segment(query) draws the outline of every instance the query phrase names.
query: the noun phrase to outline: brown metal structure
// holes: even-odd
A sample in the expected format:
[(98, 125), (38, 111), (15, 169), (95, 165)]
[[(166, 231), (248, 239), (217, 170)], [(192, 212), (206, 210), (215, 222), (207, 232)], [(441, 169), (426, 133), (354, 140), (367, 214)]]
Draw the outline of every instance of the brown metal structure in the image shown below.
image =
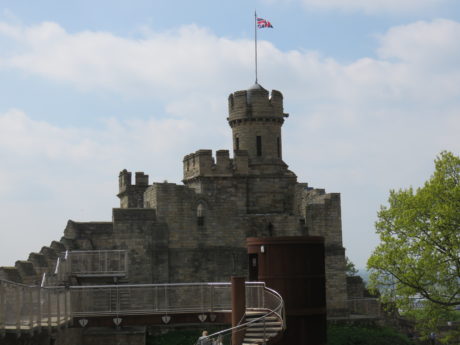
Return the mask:
[[(238, 277), (232, 276), (231, 279), (232, 312), (231, 316), (232, 322), (232, 328), (237, 327), (241, 323), (245, 320), (242, 320), (245, 314), (246, 308), (245, 285), (245, 277)], [(238, 330), (234, 330), (232, 334), (232, 345), (242, 345), (244, 337), (244, 333)]]
[(324, 239), (320, 237), (272, 237), (270, 238), (248, 238), (247, 243), (249, 263), (249, 277), (251, 281), (264, 281), (267, 286), (279, 292), (285, 301), (287, 328), (282, 338), (278, 344), (291, 345), (326, 345), (326, 309), (325, 288)]

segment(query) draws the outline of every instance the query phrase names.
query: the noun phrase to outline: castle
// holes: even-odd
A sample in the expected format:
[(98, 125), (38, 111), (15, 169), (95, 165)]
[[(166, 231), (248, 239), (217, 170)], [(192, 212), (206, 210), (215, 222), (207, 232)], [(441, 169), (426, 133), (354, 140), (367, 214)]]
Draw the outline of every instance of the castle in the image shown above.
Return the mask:
[[(38, 274), (52, 266), (57, 252), (66, 249), (76, 250), (125, 249), (129, 254), (129, 283), (144, 283), (228, 281), (231, 275), (248, 275), (248, 259), (246, 245), (246, 237), (306, 236), (324, 236), (325, 248), (327, 312), (329, 317), (347, 315), (346, 294), (345, 258), (342, 240), (340, 195), (309, 187), (307, 183), (299, 183), (296, 176), (283, 161), (281, 127), (288, 116), (283, 109), (283, 95), (274, 89), (271, 94), (257, 83), (248, 89), (232, 93), (228, 99), (228, 122), (232, 131), (233, 144), (232, 157), (228, 150), (218, 150), (214, 157), (211, 150), (199, 150), (183, 157), (183, 184), (149, 182), (148, 175), (136, 171), (133, 183), (131, 171), (123, 170), (119, 176), (119, 190), (120, 208), (114, 208), (112, 222), (68, 222), (62, 240), (42, 249), (41, 253), (32, 253), (28, 261), (17, 261), (16, 268), (19, 279), (25, 282), (27, 274)], [(25, 272), (28, 266), (30, 273)]]

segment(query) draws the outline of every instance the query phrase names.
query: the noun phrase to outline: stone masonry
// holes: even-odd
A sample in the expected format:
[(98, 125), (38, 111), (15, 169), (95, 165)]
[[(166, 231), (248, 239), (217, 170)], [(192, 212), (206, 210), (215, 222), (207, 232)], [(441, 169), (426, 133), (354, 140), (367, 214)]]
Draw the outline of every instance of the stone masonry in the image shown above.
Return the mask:
[(282, 158), (281, 127), (288, 116), (283, 109), (283, 95), (278, 91), (269, 92), (257, 84), (247, 90), (233, 92), (228, 99), (229, 114), (227, 119), (232, 131), (233, 144), (232, 157), (228, 150), (218, 150), (214, 157), (211, 150), (199, 150), (183, 157), (183, 184), (165, 183), (149, 183), (149, 176), (137, 171), (133, 184), (131, 172), (124, 170), (119, 173), (119, 190), (120, 208), (114, 208), (112, 222), (68, 222), (62, 240), (42, 249), (40, 253), (31, 253), (27, 261), (18, 261), (14, 268), (0, 268), (0, 278), (30, 283), (38, 280), (40, 275), (47, 270), (52, 270), (56, 254), (65, 250), (127, 249), (129, 253), (129, 283), (144, 283), (229, 281), (231, 275), (248, 275), (248, 262), (246, 244), (246, 237), (297, 236), (324, 236), (326, 248), (326, 269), (327, 311), (329, 317), (347, 315), (346, 298), (345, 256), (342, 241), (340, 194), (312, 188), (305, 183), (299, 183)]

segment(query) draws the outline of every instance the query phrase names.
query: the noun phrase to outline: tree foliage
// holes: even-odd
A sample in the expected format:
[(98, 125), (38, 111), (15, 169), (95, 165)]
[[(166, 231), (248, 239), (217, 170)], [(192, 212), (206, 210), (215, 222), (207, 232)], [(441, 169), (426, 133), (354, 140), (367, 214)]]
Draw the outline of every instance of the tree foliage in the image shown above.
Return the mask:
[(399, 333), (395, 330), (387, 327), (369, 326), (361, 326), (357, 325), (351, 326), (350, 325), (330, 324), (327, 330), (327, 344), (330, 345), (403, 345), (412, 345), (413, 343), (403, 334)]
[(414, 298), (420, 298), (423, 302), (421, 307), (430, 305), (452, 311), (456, 305), (460, 304), (460, 158), (449, 152), (442, 152), (435, 161), (435, 171), (423, 187), (416, 190), (412, 188), (396, 191), (390, 191), (389, 207), (382, 206), (378, 214), (376, 229), (381, 241), (368, 261), (368, 267), (371, 271), (370, 280), (371, 287), (379, 287), (383, 298), (395, 302), (400, 310), (409, 310), (414, 308)]
[(359, 270), (358, 270), (353, 262), (346, 256), (346, 272), (347, 276), (351, 277), (354, 276), (358, 275)]

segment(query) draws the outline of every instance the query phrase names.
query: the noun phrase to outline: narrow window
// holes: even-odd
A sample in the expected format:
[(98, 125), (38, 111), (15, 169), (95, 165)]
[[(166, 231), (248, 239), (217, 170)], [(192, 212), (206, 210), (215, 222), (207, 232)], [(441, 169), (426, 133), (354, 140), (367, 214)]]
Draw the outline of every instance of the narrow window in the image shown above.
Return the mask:
[(239, 137), (236, 137), (235, 140), (235, 146), (236, 150), (237, 150), (241, 149), (239, 147)]
[(281, 158), (281, 152), (280, 139), (281, 138), (277, 137), (277, 150), (278, 158)]
[(257, 136), (256, 139), (257, 156), (262, 156), (262, 140), (261, 136)]
[(203, 226), (204, 224), (204, 206), (200, 203), (197, 208), (197, 225), (199, 226)]
[(270, 222), (269, 221), (268, 228), (268, 233), (269, 237), (273, 237), (273, 233), (274, 227), (272, 223)]
[(249, 281), (258, 281), (258, 254), (249, 254)]

